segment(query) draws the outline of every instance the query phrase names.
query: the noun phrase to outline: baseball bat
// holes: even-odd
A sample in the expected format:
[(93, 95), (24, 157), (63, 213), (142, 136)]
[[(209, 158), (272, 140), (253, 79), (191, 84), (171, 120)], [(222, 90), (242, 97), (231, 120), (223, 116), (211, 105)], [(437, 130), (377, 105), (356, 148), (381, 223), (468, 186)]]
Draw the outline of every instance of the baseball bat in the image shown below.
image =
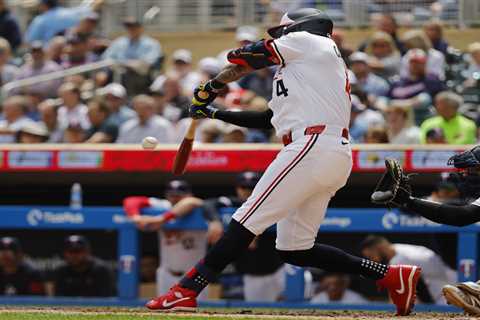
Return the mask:
[(193, 143), (194, 138), (198, 120), (192, 119), (184, 138), (177, 151), (174, 161), (172, 170), (173, 174), (177, 175), (181, 175), (185, 172), (187, 163), (192, 149)]

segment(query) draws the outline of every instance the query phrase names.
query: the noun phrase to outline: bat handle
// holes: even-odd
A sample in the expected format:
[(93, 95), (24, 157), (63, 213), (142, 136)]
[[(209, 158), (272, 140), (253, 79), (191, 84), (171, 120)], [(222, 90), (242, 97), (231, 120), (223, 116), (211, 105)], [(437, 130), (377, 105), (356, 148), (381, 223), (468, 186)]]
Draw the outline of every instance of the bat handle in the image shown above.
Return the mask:
[(195, 136), (195, 133), (198, 122), (198, 119), (192, 119), (190, 124), (187, 130), (187, 133), (185, 134), (185, 138), (190, 140), (194, 140)]

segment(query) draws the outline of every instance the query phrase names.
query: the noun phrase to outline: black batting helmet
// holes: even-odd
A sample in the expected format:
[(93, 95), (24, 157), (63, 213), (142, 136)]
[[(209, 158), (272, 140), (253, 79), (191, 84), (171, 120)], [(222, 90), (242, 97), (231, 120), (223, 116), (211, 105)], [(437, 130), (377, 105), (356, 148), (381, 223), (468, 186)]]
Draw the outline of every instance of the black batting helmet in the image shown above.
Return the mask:
[(260, 174), (256, 173), (257, 172), (245, 171), (247, 172), (240, 173), (237, 177), (236, 181), (236, 185), (237, 187), (241, 187), (249, 189), (253, 189), (260, 179)]
[(303, 8), (294, 11), (285, 13), (282, 18), (279, 26), (268, 29), (268, 34), (274, 38), (278, 38), (291, 32), (305, 31), (313, 34), (330, 37), (333, 29), (333, 22), (327, 14), (320, 10), (312, 8)]

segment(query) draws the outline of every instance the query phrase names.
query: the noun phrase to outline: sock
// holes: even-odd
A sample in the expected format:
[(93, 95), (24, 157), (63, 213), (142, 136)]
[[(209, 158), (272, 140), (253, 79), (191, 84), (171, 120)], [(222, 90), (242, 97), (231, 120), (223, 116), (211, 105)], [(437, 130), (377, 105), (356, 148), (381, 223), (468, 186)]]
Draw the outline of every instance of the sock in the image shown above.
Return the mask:
[(227, 230), (220, 240), (211, 248), (203, 260), (202, 260), (181, 279), (180, 284), (182, 287), (190, 289), (194, 291), (198, 294), (211, 282), (215, 280), (218, 274), (222, 272), (224, 268), (243, 252), (247, 250), (255, 235), (238, 222), (232, 219)]
[(359, 275), (376, 280), (382, 279), (386, 274), (389, 266), (351, 255), (337, 248), (327, 245), (315, 244), (312, 248), (307, 250), (289, 251), (278, 250), (279, 254), (285, 262), (295, 265), (305, 267), (314, 267), (329, 271), (333, 271)]

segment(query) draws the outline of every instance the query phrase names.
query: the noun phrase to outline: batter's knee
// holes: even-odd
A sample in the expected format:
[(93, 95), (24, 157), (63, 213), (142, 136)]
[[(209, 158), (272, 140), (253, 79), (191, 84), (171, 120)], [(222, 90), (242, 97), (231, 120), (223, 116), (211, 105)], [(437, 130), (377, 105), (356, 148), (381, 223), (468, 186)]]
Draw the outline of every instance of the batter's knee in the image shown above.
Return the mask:
[(277, 252), (283, 261), (286, 263), (298, 266), (308, 266), (310, 265), (309, 256), (310, 256), (309, 251), (311, 250), (284, 250), (276, 249)]

